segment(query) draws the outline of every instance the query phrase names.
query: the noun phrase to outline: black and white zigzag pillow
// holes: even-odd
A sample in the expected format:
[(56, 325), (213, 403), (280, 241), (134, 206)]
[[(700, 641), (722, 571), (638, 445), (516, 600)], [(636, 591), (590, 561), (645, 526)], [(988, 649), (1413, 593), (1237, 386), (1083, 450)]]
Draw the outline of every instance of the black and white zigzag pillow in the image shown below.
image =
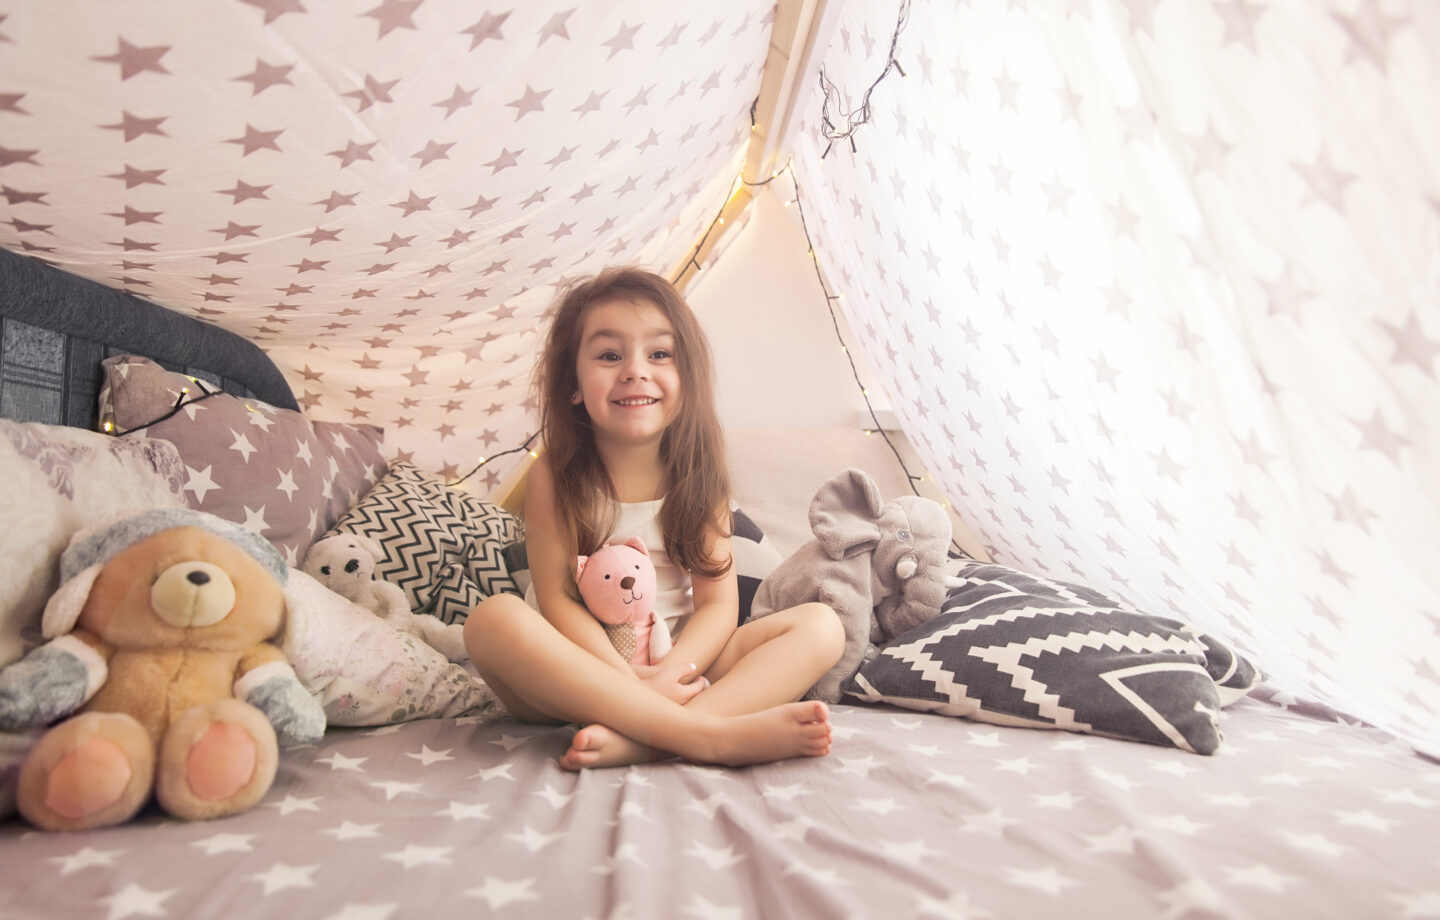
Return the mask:
[(1254, 666), (1213, 637), (1201, 635), (1180, 622), (1136, 612), (1086, 587), (1043, 579), (990, 563), (969, 563), (959, 574), (966, 582), (951, 593), (938, 617), (889, 643), (843, 687), (852, 698), (1005, 725), (1085, 732), (1170, 746), (1202, 754), (1212, 754), (1221, 744), (1220, 707), (1243, 696), (1259, 679)]
[(503, 547), (522, 536), (520, 521), (501, 507), (445, 484), (442, 479), (405, 462), (395, 462), (376, 485), (336, 522), (330, 533), (357, 533), (376, 539), (385, 551), (385, 558), (377, 564), (375, 576), (402, 587), (414, 612), (433, 614), (448, 623), (463, 622), (478, 600), (501, 592), (521, 594), (503, 559)]

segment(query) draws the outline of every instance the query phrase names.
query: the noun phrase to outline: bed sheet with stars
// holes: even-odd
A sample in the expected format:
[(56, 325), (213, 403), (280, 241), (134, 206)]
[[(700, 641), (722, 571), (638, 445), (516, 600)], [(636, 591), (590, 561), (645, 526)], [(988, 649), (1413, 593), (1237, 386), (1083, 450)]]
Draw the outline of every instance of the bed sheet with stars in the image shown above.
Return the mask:
[(1059, 909), (1078, 917), (1432, 917), (1440, 914), (1434, 842), (1440, 829), (1440, 769), (1388, 736), (1262, 690), (1226, 711), (1227, 745), (1213, 758), (1094, 736), (996, 727), (881, 707), (835, 707), (836, 743), (830, 757), (736, 770), (669, 763), (574, 774), (555, 766), (570, 730), (465, 720), (420, 721), (373, 730), (331, 730), (321, 744), (288, 751), (268, 798), (246, 814), (213, 822), (183, 823), (149, 810), (123, 827), (88, 833), (44, 835), (14, 821), (0, 828), (0, 915), (110, 918), (266, 915), (324, 920), (413, 917), (1005, 917)]

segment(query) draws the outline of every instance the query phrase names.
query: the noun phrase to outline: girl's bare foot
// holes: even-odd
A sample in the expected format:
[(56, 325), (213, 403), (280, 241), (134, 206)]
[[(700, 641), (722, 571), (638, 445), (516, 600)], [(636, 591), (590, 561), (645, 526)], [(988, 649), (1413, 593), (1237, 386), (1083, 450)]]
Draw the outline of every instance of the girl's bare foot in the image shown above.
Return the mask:
[(593, 724), (579, 729), (572, 739), (571, 746), (559, 760), (559, 766), (568, 770), (621, 766), (647, 762), (668, 756), (635, 742), (601, 724)]
[(725, 719), (716, 739), (713, 758), (716, 762), (728, 765), (744, 765), (770, 762), (803, 756), (822, 756), (829, 753), (833, 735), (827, 705), (820, 701), (803, 701), (778, 706), (755, 713)]
[[(681, 756), (694, 762), (717, 763), (734, 766), (765, 763), (803, 756), (822, 756), (829, 753), (833, 735), (826, 705), (819, 701), (805, 701), (777, 706), (760, 712), (730, 717), (717, 717), (712, 726), (696, 730), (692, 743), (682, 744)], [(560, 767), (571, 770), (629, 765), (665, 758), (669, 755), (634, 741), (603, 725), (592, 724), (577, 731), (569, 748), (559, 761)]]

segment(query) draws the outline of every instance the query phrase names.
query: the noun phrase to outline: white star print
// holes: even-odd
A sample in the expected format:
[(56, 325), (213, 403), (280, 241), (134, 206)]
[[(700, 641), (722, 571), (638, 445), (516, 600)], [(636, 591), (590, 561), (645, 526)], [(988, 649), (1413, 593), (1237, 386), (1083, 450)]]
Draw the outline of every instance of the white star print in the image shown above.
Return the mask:
[(256, 835), (247, 834), (220, 833), (194, 842), (190, 845), (203, 849), (206, 854), (211, 856), (235, 852), (251, 852), (253, 848), (251, 842)]
[(270, 869), (263, 873), (254, 874), (247, 876), (260, 882), (266, 895), (292, 888), (314, 888), (315, 882), (312, 876), (319, 869), (319, 865), (301, 866), (293, 866), (276, 862)]
[(447, 815), (456, 821), (467, 819), (489, 819), (489, 805), (484, 803), (463, 803), (456, 801), (451, 801), (447, 809), (437, 812), (438, 815)]
[(810, 793), (801, 783), (797, 783), (784, 786), (769, 786), (762, 789), (761, 793), (765, 798), (780, 801), (791, 801), (797, 798)]
[(996, 730), (972, 730), (968, 732), (970, 743), (976, 746), (995, 748), (1009, 746), (1000, 739), (1000, 732)]
[(510, 904), (523, 901), (540, 901), (540, 895), (534, 891), (535, 879), (530, 878), (513, 881), (502, 880), (493, 876), (486, 876), (481, 886), (464, 892), (467, 896), (481, 898), (485, 900), (492, 911), (497, 910)]
[(318, 812), (320, 809), (316, 803), (320, 801), (320, 797), (303, 798), (288, 794), (281, 802), (265, 803), (270, 807), (276, 808), (282, 816), (287, 816), (293, 812), (300, 811)]
[(526, 824), (523, 832), (508, 834), (507, 839), (515, 840), (532, 853), (537, 852), (564, 836), (564, 832), (558, 832), (546, 834), (538, 831)]
[(234, 441), (229, 449), (239, 452), (247, 463), (256, 450), (244, 433), (237, 432), (232, 429), (230, 432), (234, 437)]
[(1080, 882), (1062, 875), (1055, 866), (1047, 866), (1039, 869), (1025, 870), (1010, 868), (1006, 870), (1006, 880), (1011, 884), (1020, 887), (1031, 888), (1053, 896), (1059, 896), (1065, 889), (1078, 886)]
[(555, 789), (547, 782), (545, 788), (536, 795), (542, 798), (552, 807), (557, 809), (564, 805), (569, 803), (574, 797), (574, 791), (566, 793)]
[(269, 526), (265, 518), (265, 506), (262, 505), (258, 510), (243, 505), (245, 519), (241, 525), (246, 529), (258, 534), (263, 534)]
[(1108, 833), (1100, 835), (1086, 835), (1082, 838), (1086, 841), (1087, 851), (1091, 853), (1115, 853), (1124, 855), (1133, 853), (1135, 848), (1136, 835), (1132, 828), (1125, 825), (1118, 825)]
[(840, 765), (835, 772), (855, 776), (862, 779), (867, 778), (870, 771), (879, 766), (879, 762), (872, 756), (868, 755), (863, 758), (852, 758), (838, 757), (837, 760)]
[(399, 863), (407, 869), (412, 869), (421, 865), (450, 865), (449, 855), (454, 847), (432, 847), (409, 844), (402, 850), (386, 854), (382, 857)]
[(1316, 832), (1308, 833), (1302, 833), (1280, 830), (1280, 834), (1293, 848), (1321, 855), (1337, 858), (1350, 847), (1335, 843), (1322, 834)]
[(328, 764), (332, 770), (347, 770), (364, 773), (361, 767), (369, 757), (359, 757), (351, 758), (337, 751), (325, 758), (317, 758), (316, 763)]
[(1026, 757), (1020, 757), (1006, 760), (996, 760), (997, 769), (1003, 772), (1008, 772), (1015, 773), (1022, 776), (1026, 775), (1037, 766)]
[(1067, 791), (1055, 793), (1035, 795), (1031, 798), (1037, 807), (1054, 808), (1060, 810), (1071, 810), (1081, 798)]
[(937, 851), (930, 847), (923, 840), (910, 840), (906, 841), (876, 841), (876, 847), (888, 857), (909, 865), (914, 865), (931, 856), (940, 855)]
[(1195, 822), (1186, 815), (1157, 816), (1151, 820), (1150, 826), (1160, 830), (1168, 831), (1189, 837), (1195, 835), (1210, 825)]
[(683, 851), (687, 855), (692, 856), (704, 862), (713, 870), (719, 870), (738, 864), (744, 857), (736, 854), (733, 846), (715, 847), (710, 847), (696, 840), (691, 846)]
[(489, 743), (504, 747), (507, 752), (511, 752), (517, 748), (527, 743), (531, 740), (531, 736), (515, 737), (504, 733), (501, 738), (497, 740), (493, 740)]
[(442, 751), (433, 751), (426, 745), (422, 744), (422, 750), (418, 753), (413, 753), (407, 752), (406, 756), (420, 761), (423, 766), (430, 766), (435, 763), (447, 761), (455, 759), (450, 754), (451, 749), (446, 749)]
[(61, 868), (60, 873), (62, 877), (85, 868), (99, 866), (112, 866), (116, 857), (126, 851), (121, 849), (107, 850), (99, 850), (86, 846), (67, 856), (51, 857), (49, 861), (59, 864)]
[(288, 499), (293, 501), (294, 493), (300, 489), (294, 478), (292, 471), (286, 470), (276, 470), (279, 474), (279, 482), (276, 489), (285, 493)]
[(507, 763), (494, 767), (482, 768), (475, 773), (470, 775), (468, 779), (478, 779), (483, 781), (487, 781), (498, 778), (509, 779), (513, 779), (510, 773), (511, 764)]
[(1352, 812), (1341, 811), (1336, 813), (1338, 820), (1344, 825), (1372, 830), (1387, 834), (1398, 821), (1380, 817), (1368, 810), (1361, 810)]
[(422, 783), (409, 783), (398, 781), (371, 782), (369, 785), (385, 792), (387, 802), (394, 799), (397, 795), (417, 793), (422, 787)]
[(964, 788), (970, 784), (969, 779), (962, 774), (952, 774), (930, 769), (929, 776), (926, 781), (926, 785), (937, 784), (947, 785), (956, 788)]
[(197, 503), (204, 501), (206, 494), (220, 488), (210, 476), (214, 465), (208, 465), (200, 470), (187, 466), (186, 470), (188, 477), (183, 489), (195, 494)]
[(855, 809), (861, 811), (885, 816), (903, 808), (892, 798), (875, 799), (863, 798), (858, 798), (855, 803)]
[(339, 827), (327, 829), (323, 832), (334, 836), (337, 841), (346, 841), (356, 839), (373, 838), (379, 836), (380, 824), (356, 824), (346, 820)]
[(133, 916), (165, 917), (167, 913), (163, 908), (163, 903), (172, 896), (177, 889), (153, 890), (131, 883), (115, 894), (99, 900), (109, 906), (108, 920), (120, 920)]

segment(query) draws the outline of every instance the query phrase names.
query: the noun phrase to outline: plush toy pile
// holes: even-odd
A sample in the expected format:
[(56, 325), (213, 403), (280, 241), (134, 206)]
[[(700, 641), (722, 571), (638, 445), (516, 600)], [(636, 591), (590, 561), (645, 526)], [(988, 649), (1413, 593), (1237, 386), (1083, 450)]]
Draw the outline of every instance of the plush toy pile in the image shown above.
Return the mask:
[(76, 535), (61, 558), (61, 585), (45, 609), (41, 630), (48, 641), (0, 672), (0, 730), (11, 731), (53, 724), (31, 749), (20, 769), (16, 803), (24, 818), (46, 830), (73, 830), (113, 825), (130, 819), (153, 796), (168, 813), (186, 819), (212, 818), (247, 810), (268, 791), (275, 775), (279, 746), (319, 741), (327, 725), (321, 707), (297, 679), (280, 648), (272, 642), (285, 626), (287, 567), (277, 551), (259, 536), (210, 514), (181, 509), (159, 509), (139, 513)]

